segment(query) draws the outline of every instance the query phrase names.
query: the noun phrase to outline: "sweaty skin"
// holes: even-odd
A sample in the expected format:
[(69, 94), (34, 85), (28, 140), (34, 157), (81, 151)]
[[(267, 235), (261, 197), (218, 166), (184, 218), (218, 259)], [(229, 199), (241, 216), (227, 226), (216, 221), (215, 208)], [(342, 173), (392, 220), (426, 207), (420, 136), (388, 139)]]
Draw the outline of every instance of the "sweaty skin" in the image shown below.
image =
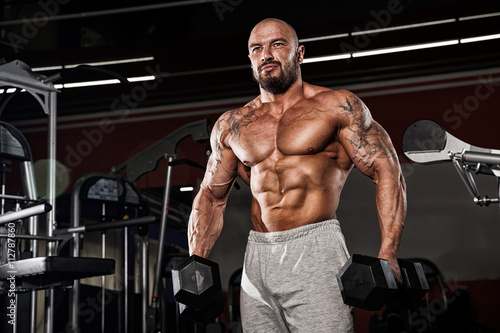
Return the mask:
[(214, 126), (211, 136), (212, 153), (209, 159), (205, 176), (194, 202), (189, 225), (189, 237), (190, 253), (204, 257), (208, 256), (223, 228), (223, 217), (229, 193), (235, 181), (239, 177), (250, 186), (252, 195), (251, 220), (254, 230), (261, 232), (282, 231), (329, 219), (335, 219), (342, 189), (350, 172), (354, 166), (373, 180), (376, 187), (376, 205), (381, 237), (381, 246), (378, 256), (389, 260), (397, 281), (401, 284), (401, 277), (397, 261), (399, 246), (406, 213), (406, 199), (405, 184), (394, 148), (386, 131), (373, 119), (367, 107), (356, 95), (344, 90), (334, 90), (312, 85), (302, 81), (300, 68), (304, 55), (304, 46), (299, 46), (295, 31), (287, 23), (269, 18), (260, 23), (253, 29), (249, 39), (249, 54), (255, 78), (264, 80), (279, 76), (291, 69), (297, 72), (297, 78), (284, 93), (269, 92), (260, 85), (260, 95), (242, 108), (228, 111), (221, 116)]

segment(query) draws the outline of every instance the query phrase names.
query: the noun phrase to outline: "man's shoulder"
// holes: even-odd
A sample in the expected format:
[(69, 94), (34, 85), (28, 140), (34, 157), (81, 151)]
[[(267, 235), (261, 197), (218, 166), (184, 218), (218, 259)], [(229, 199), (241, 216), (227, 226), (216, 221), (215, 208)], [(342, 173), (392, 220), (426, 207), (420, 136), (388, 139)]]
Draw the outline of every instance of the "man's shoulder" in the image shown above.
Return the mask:
[(242, 121), (246, 122), (250, 121), (254, 118), (255, 112), (262, 104), (259, 97), (258, 97), (253, 100), (247, 103), (243, 106), (230, 109), (221, 114), (217, 121), (217, 125), (227, 130), (230, 130), (231, 126)]
[(347, 98), (348, 99), (356, 98), (355, 94), (348, 90), (344, 89), (335, 89), (309, 84), (305, 87), (305, 92), (307, 97), (331, 102), (334, 101), (343, 101)]

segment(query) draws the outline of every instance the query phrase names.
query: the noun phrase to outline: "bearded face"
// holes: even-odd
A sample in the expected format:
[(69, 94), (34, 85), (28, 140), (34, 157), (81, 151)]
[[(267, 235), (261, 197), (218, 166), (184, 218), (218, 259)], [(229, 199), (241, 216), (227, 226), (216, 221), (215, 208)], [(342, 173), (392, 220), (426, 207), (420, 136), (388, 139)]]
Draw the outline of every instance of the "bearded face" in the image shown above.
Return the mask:
[[(257, 71), (253, 70), (253, 76), (255, 81), (265, 90), (275, 95), (282, 94), (284, 93), (297, 81), (299, 68), (299, 64), (297, 54), (292, 60), (284, 64), (280, 63), (279, 61), (269, 60), (259, 66)], [(279, 67), (270, 73), (261, 71), (263, 67), (272, 64), (279, 66)], [(280, 72), (278, 74), (274, 73), (278, 71)]]

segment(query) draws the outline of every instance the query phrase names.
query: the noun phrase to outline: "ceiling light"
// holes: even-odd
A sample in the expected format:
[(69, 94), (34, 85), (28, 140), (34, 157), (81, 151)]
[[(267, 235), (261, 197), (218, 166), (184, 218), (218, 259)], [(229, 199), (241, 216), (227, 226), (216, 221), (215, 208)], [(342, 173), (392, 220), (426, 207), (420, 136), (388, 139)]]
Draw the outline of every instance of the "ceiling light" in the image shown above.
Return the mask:
[(134, 77), (128, 78), (126, 79), (130, 82), (134, 82), (149, 81), (157, 79), (154, 77), (156, 76), (150, 75), (148, 76)]
[(63, 68), (63, 66), (49, 66), (45, 67), (42, 67), (32, 68), (32, 71), (45, 71), (62, 70)]
[(352, 54), (348, 53), (344, 53), (346, 54), (340, 54), (334, 55), (324, 56), (309, 58), (305, 58), (303, 61), (303, 63), (311, 63), (320, 62), (337, 60), (350, 58)]
[(100, 66), (120, 64), (133, 63), (140, 62), (151, 61), (155, 59), (152, 55), (147, 57), (134, 58), (113, 60), (97, 62), (79, 63), (77, 64), (61, 65), (41, 67), (32, 68), (33, 71), (47, 71), (67, 69), (75, 68), (82, 65), (96, 66)]
[(488, 18), (493, 17), (500, 16), (500, 12), (493, 12), (495, 13), (490, 13), (478, 15), (464, 17), (460, 17), (459, 20), (460, 21), (470, 20), (477, 19)]
[(448, 23), (452, 23), (456, 21), (456, 19), (444, 19), (446, 20), (433, 21), (421, 23), (406, 25), (392, 27), (376, 29), (371, 30), (357, 31), (351, 33), (352, 36), (368, 34), (391, 31), (409, 29), (413, 28), (417, 28), (427, 26), (443, 24)]
[(352, 57), (360, 57), (376, 55), (401, 52), (416, 50), (431, 48), (446, 46), (454, 45), (459, 43), (459, 40), (448, 40), (450, 41), (445, 41), (428, 43), (412, 45), (396, 47), (380, 49), (365, 51), (361, 51), (352, 53)]
[(344, 33), (340, 34), (332, 35), (316, 37), (301, 39), (299, 39), (299, 43), (303, 43), (317, 41), (332, 39), (347, 37), (350, 35), (347, 33)]
[(479, 37), (464, 38), (460, 40), (460, 43), (464, 44), (467, 43), (483, 41), (487, 40), (498, 39), (500, 38), (500, 34), (491, 34), (493, 35), (477, 36)]
[(117, 79), (110, 79), (108, 80), (89, 81), (83, 82), (65, 83), (63, 84), (63, 88), (72, 88), (81, 87), (98, 86), (102, 85), (117, 84), (121, 82)]
[[(5, 89), (0, 89), (0, 94), (8, 93), (9, 94), (13, 93), (18, 89), (16, 88), (9, 88)], [(23, 89), (19, 92), (24, 92), (27, 90)]]
[(120, 64), (131, 63), (139, 62), (150, 61), (154, 60), (154, 57), (150, 56), (151, 57), (133, 58), (127, 59), (115, 60), (96, 62), (83, 63), (66, 65), (63, 67), (67, 69), (77, 67), (81, 65), (99, 66), (110, 65)]
[(194, 189), (194, 187), (190, 186), (186, 186), (184, 187), (180, 187), (180, 192), (192, 192)]

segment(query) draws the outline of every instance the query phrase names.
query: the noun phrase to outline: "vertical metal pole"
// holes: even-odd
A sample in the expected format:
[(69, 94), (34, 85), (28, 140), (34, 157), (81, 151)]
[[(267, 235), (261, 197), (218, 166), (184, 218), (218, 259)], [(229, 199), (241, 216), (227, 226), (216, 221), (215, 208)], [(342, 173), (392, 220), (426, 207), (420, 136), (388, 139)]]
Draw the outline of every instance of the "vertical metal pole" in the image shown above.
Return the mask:
[[(80, 302), (80, 280), (75, 278), (73, 286), (70, 297), (71, 297), (71, 308), (70, 312), (71, 316), (71, 333), (79, 332), (79, 315), (78, 311)], [(71, 206), (71, 227), (80, 227), (81, 210), (80, 201), (79, 197), (82, 185), (84, 183), (84, 179), (80, 178), (75, 184), (72, 191)], [(74, 234), (73, 241), (72, 257), (80, 257), (80, 234), (76, 233), (78, 234)]]
[[(4, 195), (6, 194), (6, 185), (4, 179), (5, 181), (5, 174), (2, 174), (2, 175), (1, 194)], [(6, 198), (2, 197), (0, 203), (0, 214), (2, 214), (2, 216), (5, 212), (5, 199)]]
[(123, 230), (124, 238), (124, 260), (123, 258), (124, 266), (123, 272), (124, 286), (123, 285), (124, 290), (124, 333), (128, 333), (128, 328), (129, 322), (128, 317), (129, 313), (129, 283), (128, 279), (129, 275), (129, 270), (128, 263), (129, 259), (128, 242), (128, 227), (124, 227), (124, 232)]
[[(31, 161), (21, 162), (20, 165), (24, 189), (25, 194), (31, 199), (35, 200), (37, 199), (37, 195), (34, 176), (33, 166)], [(32, 290), (31, 293), (30, 307), (31, 311), (30, 316), (30, 333), (36, 333), (37, 305), (37, 290)], [(30, 235), (38, 235), (38, 231), (39, 225), (38, 220), (38, 216), (32, 216), (29, 220), (29, 231)], [(32, 257), (34, 258), (38, 256), (38, 240), (30, 240), (30, 249), (32, 253)]]
[(141, 264), (141, 271), (142, 293), (142, 333), (148, 333), (147, 317), (147, 313), (149, 296), (149, 275), (148, 271), (149, 267), (148, 263), (149, 255), (149, 240), (147, 235), (141, 236), (141, 257), (142, 255)]
[[(101, 333), (105, 333), (105, 291), (106, 276), (103, 274), (101, 277), (101, 293), (102, 291), (101, 300)], [(102, 229), (101, 236), (101, 258), (105, 260), (106, 254), (106, 231)], [(106, 221), (106, 204), (102, 202), (102, 221)]]
[[(56, 167), (57, 117), (57, 113), (56, 92), (49, 92), (48, 97), (49, 112), (48, 117), (48, 164), (47, 197), (48, 203), (52, 206), (52, 210), (47, 215), (46, 233), (49, 237), (53, 236), (53, 231), (57, 226), (55, 217), (56, 211)], [(50, 287), (46, 292), (45, 313), (45, 333), (53, 333), (54, 327), (54, 287)], [(55, 242), (47, 242), (47, 256), (54, 256), (56, 253), (56, 246)]]
[[(165, 185), (164, 192), (163, 204), (163, 208), (161, 220), (159, 240), (158, 247), (158, 253), (155, 273), (155, 277), (152, 296), (152, 308), (159, 308), (159, 297), (160, 283), (162, 283), (164, 248), (163, 248), (165, 240), (167, 223), (167, 218), (169, 206), (170, 189), (171, 185), (172, 167), (171, 162), (175, 159), (175, 155), (167, 155), (167, 169)], [(165, 332), (165, 327), (162, 327), (162, 332)]]

